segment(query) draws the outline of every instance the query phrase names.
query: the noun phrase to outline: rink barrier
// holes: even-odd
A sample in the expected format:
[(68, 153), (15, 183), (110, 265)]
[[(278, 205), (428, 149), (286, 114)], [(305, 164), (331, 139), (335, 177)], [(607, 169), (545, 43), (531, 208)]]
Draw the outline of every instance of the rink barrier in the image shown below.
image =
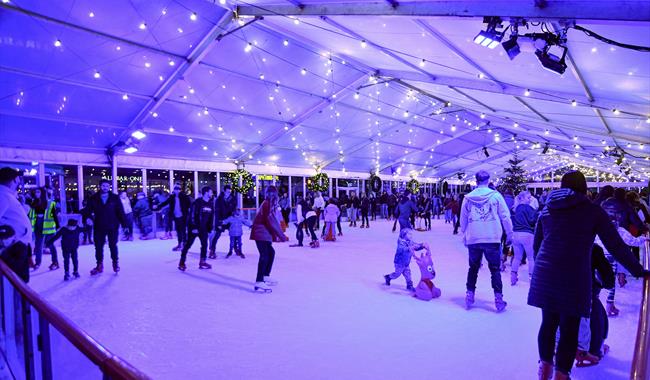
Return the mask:
[[(647, 275), (643, 280), (642, 301), (640, 311), (639, 322), (638, 326), (631, 374), (631, 380), (648, 380), (650, 377), (650, 373), (648, 373), (648, 361), (650, 357), (650, 279)], [(642, 263), (645, 270), (650, 270), (650, 242), (646, 241), (644, 247), (644, 252), (642, 252)]]
[[(40, 379), (49, 380), (54, 379), (95, 378), (105, 380), (146, 380), (150, 378), (119, 357), (112, 353), (61, 313), (23, 282), (4, 262), (0, 259), (0, 301), (1, 321), (0, 349), (14, 378), (31, 380)], [(71, 343), (77, 351), (67, 349)]]

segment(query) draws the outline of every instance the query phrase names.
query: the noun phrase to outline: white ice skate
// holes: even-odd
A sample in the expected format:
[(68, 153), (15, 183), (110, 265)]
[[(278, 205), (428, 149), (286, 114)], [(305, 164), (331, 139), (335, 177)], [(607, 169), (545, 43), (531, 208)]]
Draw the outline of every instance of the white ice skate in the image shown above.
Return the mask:
[(269, 293), (273, 291), (272, 290), (265, 282), (256, 282), (254, 288), (255, 292), (265, 293)]
[(273, 286), (277, 285), (278, 283), (276, 280), (269, 276), (264, 276), (264, 282), (266, 285)]

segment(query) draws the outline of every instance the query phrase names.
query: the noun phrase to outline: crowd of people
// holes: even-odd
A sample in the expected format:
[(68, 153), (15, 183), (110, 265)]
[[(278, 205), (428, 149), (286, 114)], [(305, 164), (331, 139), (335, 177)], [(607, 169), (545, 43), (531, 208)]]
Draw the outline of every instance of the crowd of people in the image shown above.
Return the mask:
[[(468, 254), (465, 305), (470, 310), (475, 302), (477, 279), (484, 257), (490, 273), (496, 312), (506, 310), (501, 274), (510, 258), (510, 285), (517, 286), (521, 266), (526, 264), (530, 284), (528, 304), (543, 310), (538, 339), (540, 379), (567, 379), (576, 359), (579, 366), (597, 364), (607, 351), (608, 317), (616, 317), (620, 311), (615, 305), (615, 278), (621, 288), (627, 283), (626, 273), (636, 277), (647, 275), (639, 263), (639, 247), (646, 242), (650, 216), (645, 194), (605, 185), (597, 194), (590, 194), (583, 174), (575, 170), (564, 175), (560, 189), (545, 191), (538, 197), (525, 190), (515, 194), (495, 189), (486, 171), (476, 173), (476, 187), (466, 194), (426, 195), (409, 191), (360, 194), (353, 192), (336, 197), (328, 197), (317, 191), (295, 198), (295, 243), (289, 247), (302, 247), (306, 233), (311, 248), (319, 248), (320, 240), (333, 241), (343, 235), (342, 218), (347, 217), (348, 227), (370, 228), (370, 222), (381, 218), (393, 222), (393, 231), (399, 230), (393, 272), (384, 276), (385, 286), (403, 275), (407, 289), (418, 299), (429, 300), (440, 297), (441, 291), (432, 283), (435, 276), (429, 243), (416, 241), (413, 231), (430, 231), (432, 219), (444, 218), (445, 224), (451, 224), (453, 234), (460, 233)], [(173, 250), (180, 251), (178, 270), (187, 271), (187, 254), (198, 237), (200, 244), (199, 269), (212, 269), (207, 260), (216, 258), (216, 246), (221, 235), (228, 229), (230, 243), (226, 259), (235, 254), (243, 259), (242, 240), (246, 225), (259, 253), (254, 290), (268, 294), (277, 283), (271, 276), (275, 255), (273, 243), (288, 241), (287, 227), (291, 222), (291, 203), (287, 192), (280, 194), (275, 186), (267, 187), (253, 221), (247, 220), (237, 206), (237, 196), (227, 184), (217, 197), (209, 186), (201, 188), (199, 197), (193, 201), (183, 190), (181, 184), (175, 184), (171, 194), (156, 193), (151, 199), (140, 192), (133, 201), (123, 192), (114, 195), (109, 181), (101, 180), (98, 192), (83, 201), (80, 221), (70, 217), (64, 227), (60, 223), (60, 209), (51, 189), (37, 187), (26, 197), (17, 195), (21, 184), (21, 172), (3, 167), (0, 171), (0, 246), (3, 260), (28, 282), (30, 266), (34, 271), (41, 265), (44, 250), (49, 250), (51, 258), (50, 270), (59, 269), (56, 241), (60, 238), (64, 264), (64, 281), (79, 277), (77, 250), (80, 244), (94, 244), (96, 265), (90, 272), (93, 276), (103, 272), (104, 246), (108, 242), (113, 271), (120, 272), (118, 246), (120, 226), (123, 240), (133, 240), (134, 224), (140, 229), (142, 241), (152, 238), (152, 219), (157, 211), (163, 215), (164, 239), (172, 238), (172, 226), (176, 232), (177, 243)], [(421, 280), (416, 288), (411, 277), (410, 264), (413, 257), (421, 271)], [(602, 289), (609, 289), (606, 306), (601, 305), (598, 295)]]

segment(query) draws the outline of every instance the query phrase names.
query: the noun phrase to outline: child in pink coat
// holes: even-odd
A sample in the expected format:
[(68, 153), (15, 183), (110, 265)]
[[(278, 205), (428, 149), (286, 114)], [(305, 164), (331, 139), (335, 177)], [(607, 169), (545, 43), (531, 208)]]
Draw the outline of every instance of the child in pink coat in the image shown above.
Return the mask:
[(434, 298), (438, 298), (441, 294), (441, 290), (434, 285), (432, 281), (435, 277), (435, 272), (432, 261), (430, 249), (427, 246), (425, 253), (423, 253), (418, 257), (414, 255), (414, 258), (421, 272), (421, 279), (415, 290), (414, 298), (415, 297), (422, 300), (428, 301)]

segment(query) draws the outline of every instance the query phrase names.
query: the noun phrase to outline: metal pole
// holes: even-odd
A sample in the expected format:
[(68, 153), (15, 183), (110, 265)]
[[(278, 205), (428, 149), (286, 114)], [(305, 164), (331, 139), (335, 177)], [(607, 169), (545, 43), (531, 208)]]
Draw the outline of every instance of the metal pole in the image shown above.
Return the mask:
[(53, 378), (52, 363), (51, 346), (49, 324), (48, 322), (42, 314), (39, 314), (39, 349), (41, 353), (42, 379), (46, 380), (50, 380)]
[(78, 195), (78, 199), (79, 207), (80, 211), (83, 207), (84, 193), (84, 185), (83, 170), (83, 166), (78, 164), (77, 169), (77, 175)]
[(45, 177), (45, 167), (44, 163), (40, 162), (39, 161), (37, 168), (38, 172), (37, 173), (37, 186), (42, 187), (46, 186)]
[(198, 171), (195, 170), (194, 173), (194, 197), (197, 198), (198, 198), (199, 194), (199, 190), (198, 175)]
[(292, 188), (292, 177), (290, 176), (288, 176), (288, 195), (290, 208), (293, 207)]
[(65, 189), (65, 185), (64, 176), (63, 174), (59, 174), (59, 195), (61, 202), (61, 211), (63, 214), (67, 214), (67, 199)]
[(214, 195), (219, 195), (221, 191), (220, 178), (220, 172), (216, 172), (216, 194)]
[(113, 157), (111, 170), (112, 182), (112, 187), (113, 193), (118, 193), (118, 187), (117, 189), (118, 184), (117, 177), (117, 155), (114, 155)]
[(148, 182), (147, 174), (147, 170), (143, 168), (142, 171), (142, 188), (146, 196), (148, 192), (147, 189), (147, 180)]
[[(255, 202), (256, 208), (259, 208), (259, 191), (260, 193), (259, 184), (260, 184), (258, 175), (256, 175), (255, 178), (255, 183), (254, 187), (255, 191), (254, 190), (255, 196)], [(241, 185), (241, 176), (240, 178), (240, 187)]]
[(15, 296), (19, 296), (21, 299), (21, 313), (24, 332), (23, 340), (24, 348), (25, 374), (27, 380), (35, 380), (34, 356), (32, 332), (31, 308), (27, 300), (21, 296), (15, 288), (14, 290)]
[(169, 186), (170, 190), (173, 190), (174, 186), (174, 178), (173, 180), (174, 175), (174, 171), (175, 170), (171, 169), (169, 171)]

